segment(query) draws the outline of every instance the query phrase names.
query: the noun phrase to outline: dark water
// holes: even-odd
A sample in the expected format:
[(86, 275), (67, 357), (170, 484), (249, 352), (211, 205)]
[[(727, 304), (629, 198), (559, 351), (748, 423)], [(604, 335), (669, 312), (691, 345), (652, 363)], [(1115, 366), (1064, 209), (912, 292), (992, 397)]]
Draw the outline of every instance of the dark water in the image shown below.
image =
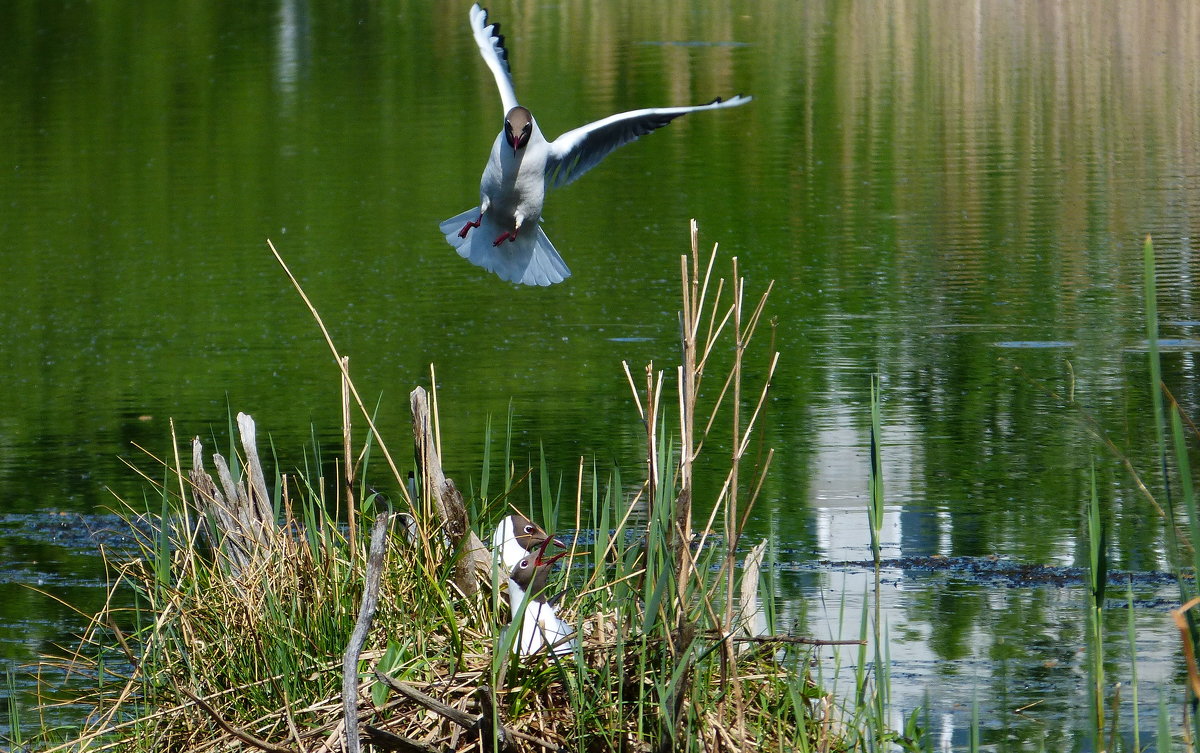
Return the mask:
[[(407, 394), (436, 364), (448, 473), (477, 478), (484, 423), (513, 407), (516, 451), (571, 474), (580, 456), (637, 469), (643, 437), (620, 364), (669, 366), (677, 359), (678, 255), (687, 249), (687, 220), (739, 261), (751, 295), (777, 281), (748, 372), (761, 376), (772, 344), (782, 356), (760, 436), (777, 453), (752, 523), (754, 535), (775, 535), (783, 560), (864, 559), (868, 375), (882, 375), (889, 547), (906, 555), (993, 556), (1040, 564), (1078, 564), (1092, 463), (1113, 536), (1113, 566), (1136, 571), (1164, 570), (1162, 521), (1097, 431), (1162, 493), (1154, 464), (1142, 298), (1141, 239), (1155, 236), (1166, 383), (1190, 415), (1197, 415), (1200, 320), (1193, 271), (1200, 202), (1200, 7), (1188, 2), (1102, 6), (1094, 2), (778, 2), (732, 7), (716, 3), (493, 3), (510, 43), (517, 91), (549, 136), (617, 111), (752, 93), (751, 106), (686, 118), (622, 151), (547, 202), (545, 228), (575, 274), (552, 289), (515, 288), (460, 260), (437, 234), (437, 222), (476, 203), (479, 172), (501, 120), (499, 100), (467, 29), (465, 4), (394, 2), (342, 6), (300, 2), (142, 5), (27, 1), (0, 5), (0, 392), (0, 510), (5, 514), (3, 599), (4, 662), (22, 662), (79, 627), (67, 610), (13, 582), (32, 583), (91, 607), (103, 575), (94, 557), (20, 533), (32, 513), (98, 511), (120, 499), (140, 502), (147, 488), (121, 458), (162, 477), (138, 447), (169, 456), (172, 433), (223, 438), (229, 409), (252, 412), (287, 468), (300, 467), (313, 432), (333, 458), (340, 424), (337, 372), (318, 331), (264, 244), (271, 237), (320, 310), (369, 402), (381, 396), (380, 429), (398, 445), (408, 436)], [(977, 691), (990, 743), (1004, 750), (1026, 750), (1053, 728), (1062, 749), (1083, 746), (1082, 590), (966, 585), (900, 572), (891, 574), (893, 657), (905, 679), (897, 704), (919, 704), (926, 688), (960, 700)], [(784, 610), (797, 630), (828, 629), (831, 598), (862, 599), (859, 577), (834, 570), (779, 578)], [(1145, 704), (1180, 700), (1180, 668), (1162, 605), (1139, 609)], [(1009, 715), (1028, 694), (1055, 700), (1050, 711)], [(934, 710), (960, 729), (970, 712), (947, 700)], [(711, 459), (699, 491), (715, 491), (721, 459)], [(1129, 663), (1114, 647), (1114, 678)]]

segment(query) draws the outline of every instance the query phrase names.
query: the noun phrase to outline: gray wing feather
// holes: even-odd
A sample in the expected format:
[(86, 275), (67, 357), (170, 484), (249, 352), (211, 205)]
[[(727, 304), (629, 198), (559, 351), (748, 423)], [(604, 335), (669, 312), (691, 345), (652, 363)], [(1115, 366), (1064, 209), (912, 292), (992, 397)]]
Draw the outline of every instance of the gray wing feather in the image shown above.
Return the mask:
[(717, 99), (705, 105), (667, 108), (648, 108), (620, 113), (564, 133), (549, 145), (550, 151), (545, 170), (547, 189), (568, 185), (600, 162), (614, 150), (668, 124), (674, 119), (693, 112), (737, 106), (750, 102), (753, 97), (738, 95), (728, 100)]

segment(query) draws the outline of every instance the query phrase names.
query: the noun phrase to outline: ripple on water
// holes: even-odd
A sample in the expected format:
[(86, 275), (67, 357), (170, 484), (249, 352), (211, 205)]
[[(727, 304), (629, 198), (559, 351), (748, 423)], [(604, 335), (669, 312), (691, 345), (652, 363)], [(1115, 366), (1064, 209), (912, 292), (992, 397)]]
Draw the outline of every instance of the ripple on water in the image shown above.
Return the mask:
[(1072, 348), (1077, 344), (1071, 341), (1047, 340), (1043, 341), (1033, 340), (1020, 340), (1018, 341), (1002, 341), (995, 343), (995, 347), (1001, 348), (1022, 349), (1043, 349)]

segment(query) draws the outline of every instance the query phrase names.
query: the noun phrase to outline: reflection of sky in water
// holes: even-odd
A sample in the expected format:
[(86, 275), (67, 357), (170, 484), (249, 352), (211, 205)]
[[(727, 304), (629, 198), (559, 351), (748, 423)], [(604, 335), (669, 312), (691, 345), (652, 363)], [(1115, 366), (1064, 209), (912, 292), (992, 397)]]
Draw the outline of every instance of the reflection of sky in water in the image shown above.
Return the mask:
[(287, 112), (293, 111), (296, 105), (299, 76), (307, 55), (306, 47), (310, 39), (307, 27), (307, 0), (283, 0), (279, 4), (277, 30), (277, 42), (275, 46), (275, 79), (282, 95), (282, 107)]
[[(1030, 745), (1046, 735), (1047, 750), (1070, 743), (1064, 723), (1081, 728), (1087, 723), (1086, 655), (1083, 651), (1087, 596), (1082, 584), (1018, 586), (982, 571), (973, 574), (961, 568), (931, 569), (925, 566), (913, 570), (886, 566), (881, 572), (881, 603), (890, 660), (893, 725), (917, 707), (936, 709), (933, 724), (939, 752), (965, 745), (973, 701), (978, 701), (986, 735), (1006, 735)], [(776, 569), (777, 587), (791, 600), (779, 606), (781, 624), (816, 639), (842, 640), (859, 638), (863, 606), (874, 610), (874, 572), (861, 566), (836, 564), (871, 560), (865, 508), (839, 506), (816, 509), (819, 551)], [(1139, 694), (1144, 719), (1153, 718), (1161, 694), (1176, 692), (1178, 636), (1166, 613), (1177, 594), (1177, 586), (1135, 582)], [(948, 539), (940, 530), (948, 519), (945, 513), (888, 508), (883, 529), (883, 558), (922, 557), (946, 552)], [(842, 698), (853, 699), (857, 647), (820, 647), (815, 653), (824, 683)], [(1123, 628), (1127, 619), (1125, 586), (1109, 585), (1108, 653), (1127, 658), (1128, 644)], [(1124, 683), (1122, 730), (1130, 734), (1128, 659), (1120, 658), (1110, 670), (1109, 683)], [(1066, 545), (1049, 566), (1075, 564), (1070, 545)], [(818, 567), (811, 562), (816, 558), (832, 561)]]

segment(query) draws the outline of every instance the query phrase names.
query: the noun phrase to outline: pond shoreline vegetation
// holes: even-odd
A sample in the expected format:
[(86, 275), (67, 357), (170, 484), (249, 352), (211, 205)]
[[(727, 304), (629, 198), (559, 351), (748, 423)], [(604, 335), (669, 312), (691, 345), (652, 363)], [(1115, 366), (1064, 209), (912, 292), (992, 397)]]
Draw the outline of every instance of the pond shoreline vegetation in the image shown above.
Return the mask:
[[(495, 463), (490, 418), (479, 469), (464, 495), (442, 470), (436, 375), (411, 393), (415, 453), (411, 472), (402, 468), (382, 437), (323, 321), (273, 245), (272, 251), (312, 313), (341, 372), (344, 443), (336, 478), (326, 478), (319, 445), (297, 473), (276, 472), (268, 483), (250, 416), (230, 417), (228, 455), (211, 455), (217, 481), (206, 472), (201, 439), (193, 438), (190, 470), (178, 451), (158, 462), (161, 480), (143, 474), (154, 492), (141, 504), (120, 500), (140, 550), (136, 558), (107, 561), (112, 577), (108, 605), (92, 617), (78, 647), (43, 664), (85, 681), (88, 689), (66, 698), (47, 687), (44, 701), (91, 708), (81, 730), (32, 725), (10, 682), (9, 741), (12, 750), (268, 750), (409, 750), (733, 751), (934, 750), (927, 707), (891, 723), (888, 633), (879, 609), (880, 544), (885, 497), (881, 458), (883, 397), (877, 378), (871, 383), (869, 521), (875, 570), (874, 609), (863, 608), (858, 641), (825, 641), (778, 633), (772, 596), (774, 549), (767, 540), (746, 551), (739, 541), (773, 458), (773, 449), (748, 458), (780, 356), (773, 351), (752, 385), (742, 373), (749, 347), (762, 322), (771, 284), (751, 306), (734, 257), (731, 284), (714, 275), (717, 247), (704, 259), (693, 220), (690, 255), (681, 256), (680, 359), (670, 391), (668, 373), (648, 364), (642, 379), (623, 366), (645, 434), (645, 467), (637, 482), (580, 458), (573, 477), (550, 470), (544, 457), (524, 468), (512, 457), (511, 416), (502, 441), (503, 463)], [(578, 637), (570, 652), (518, 656), (501, 575), (481, 537), (512, 506), (547, 524), (572, 519), (576, 537), (554, 586), (560, 612)], [(1184, 426), (1197, 433), (1172, 398), (1168, 411), (1157, 388), (1155, 402), (1169, 550), (1184, 606), (1174, 611), (1189, 679), (1189, 703), (1200, 695), (1194, 648), (1198, 637), (1194, 573), (1199, 565), (1200, 518), (1192, 490)], [(1087, 652), (1095, 750), (1141, 751), (1132, 591), (1128, 592), (1134, 741), (1119, 735), (1120, 684), (1107, 685), (1104, 656), (1107, 520), (1092, 481), (1092, 496), (1084, 511), (1089, 557)], [(693, 521), (692, 466), (718, 430), (730, 441), (726, 475), (705, 521)], [(857, 644), (854, 698), (838, 699), (813, 677), (812, 645)], [(1153, 245), (1144, 244), (1150, 379), (1159, 385)], [(1169, 752), (1176, 744), (1167, 713), (1177, 703), (1160, 696), (1155, 748)], [(1200, 728), (1186, 703), (1182, 736), (1188, 751)], [(1178, 504), (1171, 494), (1168, 437), (1180, 483)], [(974, 706), (967, 749), (981, 746), (980, 723)], [(375, 490), (376, 476), (386, 476), (395, 500)], [(355, 448), (353, 425), (360, 419), (368, 426)]]
[[(507, 431), (502, 468), (492, 467), (490, 425), (480, 474), (465, 498), (440, 469), (437, 391), (413, 390), (415, 460), (411, 474), (403, 473), (350, 379), (348, 365), (294, 277), (342, 372), (345, 444), (338, 479), (321, 478), (319, 448), (297, 474), (280, 473), (268, 484), (249, 416), (231, 417), (229, 458), (212, 455), (217, 481), (206, 472), (201, 441), (195, 438), (190, 471), (177, 453), (163, 462), (151, 504), (124, 503), (126, 515), (140, 520), (140, 557), (113, 563), (114, 588), (133, 592), (132, 608), (109, 607), (93, 618), (78, 648), (63, 659), (69, 672), (94, 679), (94, 691), (70, 700), (95, 707), (77, 734), (50, 731), (37, 744), (47, 750), (219, 750), (247, 746), (267, 750), (353, 749), (359, 726), (345, 723), (340, 667), (352, 667), (349, 698), (365, 741), (376, 749), (443, 750), (473, 739), (484, 749), (673, 750), (839, 750), (845, 745), (831, 702), (809, 678), (806, 644), (823, 642), (787, 635), (748, 634), (743, 625), (775, 610), (745, 601), (769, 592), (770, 568), (742, 584), (738, 541), (773, 455), (756, 464), (744, 459), (765, 405), (778, 354), (772, 354), (759, 382), (751, 385), (741, 376), (745, 353), (763, 317), (770, 285), (750, 307), (734, 259), (732, 285), (714, 276), (716, 248), (703, 260), (694, 223), (691, 257), (681, 257), (683, 300), (679, 392), (668, 394), (666, 374), (647, 365), (643, 390), (625, 365), (646, 440), (645, 479), (630, 487), (617, 468), (607, 472), (581, 458), (575, 480), (553, 479), (544, 459), (526, 470), (513, 460)], [(558, 608), (581, 639), (570, 655), (517, 657), (500, 576), (479, 537), (511, 504), (550, 523), (573, 516), (578, 537), (556, 588), (565, 592)], [(733, 448), (728, 473), (707, 521), (692, 523), (691, 467), (714, 431), (727, 431)], [(361, 533), (396, 512), (416, 524), (376, 529), (370, 558)], [(368, 482), (382, 462), (397, 499), (384, 497)], [(346, 645), (356, 625), (370, 625), (360, 657)], [(359, 414), (369, 429), (355, 449), (351, 432)], [(378, 577), (377, 608), (359, 607), (372, 596), (367, 574)], [(709, 376), (710, 359), (729, 361), (728, 373)], [(387, 563), (369, 574), (368, 560)], [(678, 439), (667, 425), (678, 419)]]

